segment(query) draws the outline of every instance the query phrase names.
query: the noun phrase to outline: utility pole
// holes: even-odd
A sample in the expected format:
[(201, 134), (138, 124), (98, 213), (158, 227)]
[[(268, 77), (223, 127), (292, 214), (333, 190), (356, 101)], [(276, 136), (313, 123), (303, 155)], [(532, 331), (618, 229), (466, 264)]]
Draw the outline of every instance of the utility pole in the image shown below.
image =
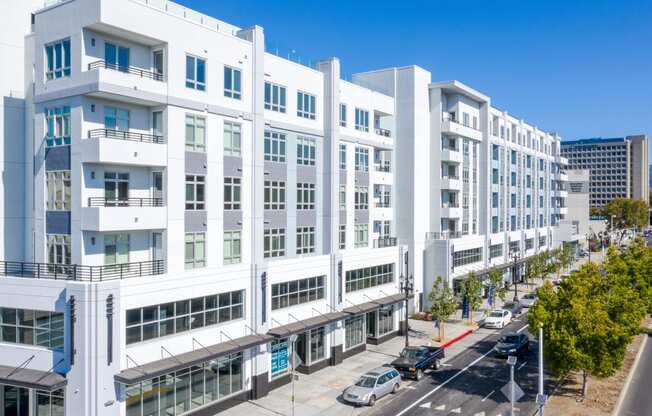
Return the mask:
[(409, 316), (408, 306), (410, 293), (414, 290), (413, 277), (409, 274), (408, 251), (405, 254), (405, 275), (401, 274), (400, 279), (400, 289), (404, 292), (405, 296), (405, 324), (404, 328), (405, 336), (405, 347), (408, 347), (409, 345), (408, 322)]
[(544, 416), (544, 408), (546, 399), (544, 392), (544, 385), (543, 362), (543, 326), (541, 323), (539, 326), (539, 393), (537, 397), (537, 401), (539, 405), (539, 416)]
[(291, 374), (291, 415), (294, 416), (295, 412), (295, 391), (294, 387), (295, 377), (295, 353), (296, 341), (298, 337), (296, 334), (290, 335), (291, 346), (292, 348), (290, 356)]
[(517, 263), (518, 259), (518, 255), (517, 253), (513, 253), (512, 258), (513, 256), (513, 264), (514, 262), (512, 273), (512, 279), (514, 287), (514, 297), (513, 301), (518, 303), (518, 290), (517, 286), (518, 282), (518, 268)]

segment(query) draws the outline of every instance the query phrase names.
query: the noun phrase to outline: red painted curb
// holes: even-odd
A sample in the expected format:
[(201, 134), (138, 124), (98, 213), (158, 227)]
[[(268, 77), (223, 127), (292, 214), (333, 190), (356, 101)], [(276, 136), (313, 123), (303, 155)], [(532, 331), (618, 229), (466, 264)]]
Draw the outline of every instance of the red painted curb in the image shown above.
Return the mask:
[(440, 348), (444, 349), (448, 347), (462, 339), (471, 334), (475, 331), (472, 330), (467, 330), (467, 331), (448, 341), (440, 346)]

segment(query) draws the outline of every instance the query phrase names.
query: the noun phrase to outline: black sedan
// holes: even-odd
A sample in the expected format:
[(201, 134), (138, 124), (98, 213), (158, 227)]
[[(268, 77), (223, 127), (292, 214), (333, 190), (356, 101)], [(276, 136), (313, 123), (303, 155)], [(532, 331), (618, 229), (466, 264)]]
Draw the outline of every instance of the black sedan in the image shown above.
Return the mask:
[(499, 339), (494, 349), (497, 356), (510, 356), (508, 355), (523, 356), (529, 351), (529, 337), (525, 334), (512, 333), (504, 336)]

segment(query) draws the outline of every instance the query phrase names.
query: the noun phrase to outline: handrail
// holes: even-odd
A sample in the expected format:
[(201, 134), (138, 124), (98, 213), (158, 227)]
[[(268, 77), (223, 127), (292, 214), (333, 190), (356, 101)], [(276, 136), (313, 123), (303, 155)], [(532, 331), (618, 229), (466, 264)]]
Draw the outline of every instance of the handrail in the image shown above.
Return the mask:
[(163, 144), (164, 142), (164, 137), (160, 135), (147, 134), (143, 133), (133, 133), (135, 132), (117, 130), (111, 129), (102, 128), (98, 129), (93, 129), (88, 131), (88, 138), (106, 138), (152, 143)]
[(12, 261), (0, 261), (0, 276), (6, 276), (28, 278), (62, 280), (68, 280), (90, 282), (97, 282), (113, 280), (120, 280), (128, 278), (148, 276), (164, 274), (166, 270), (165, 260), (154, 260), (149, 261), (98, 266), (78, 265), (74, 264), (68, 265), (63, 264), (45, 263), (18, 262)]
[(104, 197), (88, 197), (88, 207), (160, 207), (164, 206), (163, 202), (163, 198), (137, 198), (115, 199), (108, 199)]
[(373, 247), (375, 248), (379, 248), (392, 247), (397, 245), (397, 238), (395, 237), (385, 237), (381, 238), (375, 239), (373, 241)]
[(157, 81), (164, 81), (164, 77), (163, 74), (157, 72), (145, 70), (136, 67), (130, 66), (123, 66), (116, 63), (109, 63), (104, 60), (98, 60), (88, 64), (88, 70), (91, 70), (101, 68), (114, 70), (131, 74), (137, 75), (143, 78), (148, 78)]
[(382, 172), (391, 172), (391, 163), (387, 162), (383, 163), (374, 163), (375, 171)]

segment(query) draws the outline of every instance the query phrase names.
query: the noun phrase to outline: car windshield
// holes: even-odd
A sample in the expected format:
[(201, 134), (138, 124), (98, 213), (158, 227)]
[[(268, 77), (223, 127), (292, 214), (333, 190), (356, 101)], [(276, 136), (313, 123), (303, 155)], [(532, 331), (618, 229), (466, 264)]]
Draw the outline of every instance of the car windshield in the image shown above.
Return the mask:
[(414, 349), (404, 349), (400, 354), (401, 358), (414, 359), (418, 359), (420, 358), (422, 354), (420, 350)]
[(523, 298), (528, 299), (535, 299), (536, 295), (534, 294), (527, 294), (523, 296), (525, 297)]
[(367, 388), (372, 388), (374, 387), (376, 382), (376, 378), (375, 377), (363, 376), (354, 384), (357, 386)]
[(512, 344), (517, 343), (519, 339), (518, 335), (507, 335), (509, 336), (502, 337), (500, 341), (500, 342), (504, 343), (508, 343)]
[(490, 317), (499, 318), (500, 318), (504, 315), (503, 314), (501, 311), (493, 311), (490, 315)]

